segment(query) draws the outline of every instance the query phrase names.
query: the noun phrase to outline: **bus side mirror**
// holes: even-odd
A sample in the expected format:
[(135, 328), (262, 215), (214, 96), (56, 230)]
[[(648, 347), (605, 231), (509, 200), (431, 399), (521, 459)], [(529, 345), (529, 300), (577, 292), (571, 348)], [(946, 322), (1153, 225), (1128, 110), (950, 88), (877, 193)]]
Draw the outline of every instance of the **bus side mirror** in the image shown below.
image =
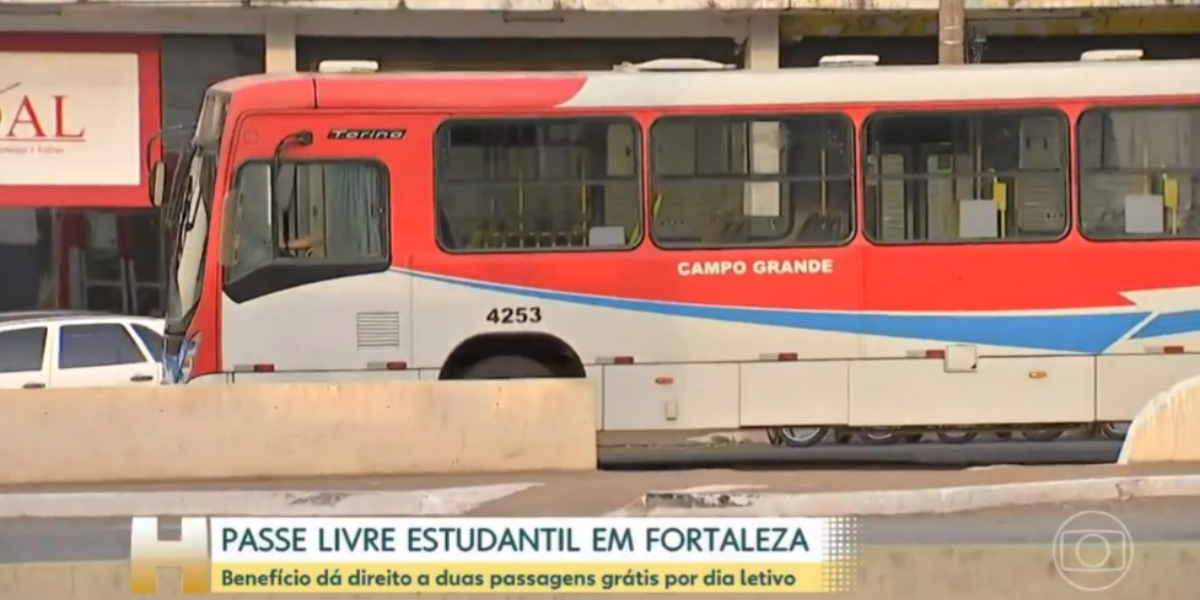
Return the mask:
[(166, 184), (166, 170), (165, 163), (160, 160), (156, 160), (152, 166), (149, 175), (149, 189), (150, 199), (152, 206), (157, 207), (162, 206), (164, 200)]
[(222, 267), (230, 268), (237, 262), (236, 250), (238, 243), (236, 237), (240, 225), (238, 221), (239, 213), (239, 205), (242, 199), (240, 191), (236, 187), (227, 193), (222, 203), (221, 224), (221, 231), (219, 263)]
[(290, 210), (295, 191), (296, 164), (281, 163), (274, 170), (274, 179), (272, 183), (272, 202), (278, 215)]

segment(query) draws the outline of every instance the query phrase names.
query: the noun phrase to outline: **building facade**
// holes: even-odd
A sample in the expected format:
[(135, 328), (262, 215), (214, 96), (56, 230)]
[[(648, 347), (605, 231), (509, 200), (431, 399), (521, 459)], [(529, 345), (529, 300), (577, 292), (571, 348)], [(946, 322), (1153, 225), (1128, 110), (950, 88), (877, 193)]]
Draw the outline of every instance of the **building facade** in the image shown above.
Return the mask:
[[(508, 70), (609, 69), (614, 64), (668, 57), (702, 58), (752, 69), (811, 66), (828, 54), (877, 54), (884, 64), (931, 63), (937, 59), (936, 0), (856, 1), (633, 0), (306, 0), (207, 0), (202, 4), (156, 0), (92, 0), (73, 4), (40, 0), (0, 0), (0, 269), (7, 283), (0, 287), (0, 311), (60, 307), (148, 314), (161, 313), (165, 286), (164, 246), (156, 212), (148, 201), (146, 166), (151, 146), (160, 142), (165, 153), (177, 152), (187, 137), (206, 86), (245, 73), (307, 71), (326, 59), (372, 59), (386, 70)], [(1200, 57), (1200, 0), (1053, 0), (968, 0), (970, 60), (985, 62), (1076, 59), (1082, 51), (1102, 47), (1139, 47), (1151, 58)]]

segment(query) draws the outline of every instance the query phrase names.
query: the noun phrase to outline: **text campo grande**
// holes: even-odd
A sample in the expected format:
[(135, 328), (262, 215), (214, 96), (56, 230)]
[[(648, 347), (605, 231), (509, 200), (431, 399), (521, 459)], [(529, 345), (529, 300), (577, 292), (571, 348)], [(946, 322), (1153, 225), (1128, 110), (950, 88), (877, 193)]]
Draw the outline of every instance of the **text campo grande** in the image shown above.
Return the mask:
[(684, 277), (698, 276), (757, 275), (809, 275), (830, 274), (834, 272), (834, 260), (829, 258), (818, 259), (758, 260), (752, 261), (732, 260), (682, 261), (677, 264), (677, 275)]
[(253, 553), (268, 552), (307, 553), (311, 549), (321, 553), (360, 552), (419, 554), (445, 552), (476, 553), (580, 553), (586, 548), (595, 553), (645, 552), (650, 553), (780, 553), (811, 552), (803, 527), (655, 527), (639, 528), (640, 536), (635, 536), (633, 528), (595, 527), (590, 530), (590, 539), (576, 539), (577, 530), (566, 527), (448, 527), (428, 526), (407, 528), (338, 526), (330, 528), (317, 528), (315, 539), (310, 538), (311, 529), (303, 527), (224, 527), (220, 534), (222, 552)]

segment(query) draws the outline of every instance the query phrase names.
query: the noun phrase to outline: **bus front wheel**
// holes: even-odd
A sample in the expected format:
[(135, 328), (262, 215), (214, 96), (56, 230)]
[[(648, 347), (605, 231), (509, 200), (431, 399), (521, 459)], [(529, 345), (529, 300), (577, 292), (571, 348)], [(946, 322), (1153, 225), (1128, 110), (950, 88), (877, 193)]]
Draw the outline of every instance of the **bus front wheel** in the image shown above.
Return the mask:
[(481, 359), (470, 365), (463, 373), (462, 379), (467, 380), (533, 379), (550, 378), (556, 377), (553, 370), (548, 366), (534, 359), (519, 355), (498, 355)]

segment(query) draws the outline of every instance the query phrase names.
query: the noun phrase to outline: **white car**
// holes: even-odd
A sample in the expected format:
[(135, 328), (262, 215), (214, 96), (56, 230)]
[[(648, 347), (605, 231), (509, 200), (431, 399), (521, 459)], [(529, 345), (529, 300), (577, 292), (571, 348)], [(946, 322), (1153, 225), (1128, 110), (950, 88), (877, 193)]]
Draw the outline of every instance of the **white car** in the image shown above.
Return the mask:
[(162, 319), (76, 311), (33, 311), (27, 312), (0, 313), (0, 389), (31, 389), (73, 387), (150, 386), (162, 382), (163, 325)]

